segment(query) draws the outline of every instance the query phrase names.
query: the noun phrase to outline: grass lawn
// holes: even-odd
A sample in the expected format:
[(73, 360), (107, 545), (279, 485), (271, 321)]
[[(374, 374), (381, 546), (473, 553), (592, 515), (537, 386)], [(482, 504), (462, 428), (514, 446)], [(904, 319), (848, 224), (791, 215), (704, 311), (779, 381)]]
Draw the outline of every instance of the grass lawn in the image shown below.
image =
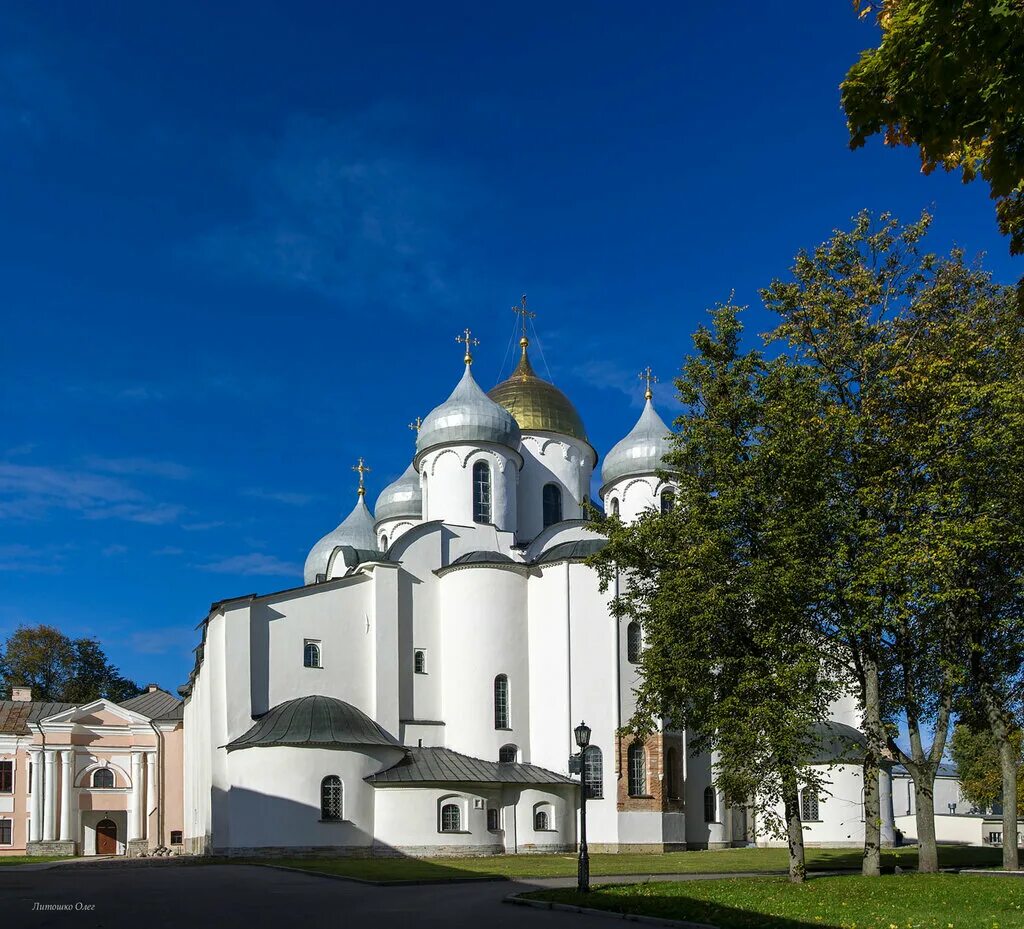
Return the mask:
[[(252, 859), (252, 863), (273, 864), (376, 881), (417, 880), (438, 880), (479, 877), (521, 878), (571, 876), (577, 872), (575, 855), (524, 855), (485, 857), (445, 858), (328, 858)], [(601, 854), (591, 856), (591, 875), (757, 872), (786, 871), (788, 854), (785, 849), (744, 849), (653, 854)], [(940, 865), (948, 867), (998, 867), (1001, 862), (1001, 849), (965, 847), (940, 847)], [(808, 870), (825, 870), (861, 867), (860, 849), (807, 849)], [(909, 848), (883, 852), (883, 865), (915, 868), (917, 861), (917, 849)], [(227, 859), (240, 864), (240, 859)]]
[(0, 856), (0, 867), (60, 860), (64, 860), (67, 856), (45, 856), (23, 855), (21, 856)]
[(529, 897), (627, 913), (707, 923), (726, 929), (799, 929), (803, 927), (836, 927), (840, 929), (1008, 929), (1024, 926), (1024, 880), (1018, 878), (940, 874), (936, 875), (884, 875), (876, 879), (857, 876), (818, 876), (799, 886), (779, 878), (750, 878), (599, 886), (589, 894), (579, 894), (572, 890), (548, 890), (531, 893)]

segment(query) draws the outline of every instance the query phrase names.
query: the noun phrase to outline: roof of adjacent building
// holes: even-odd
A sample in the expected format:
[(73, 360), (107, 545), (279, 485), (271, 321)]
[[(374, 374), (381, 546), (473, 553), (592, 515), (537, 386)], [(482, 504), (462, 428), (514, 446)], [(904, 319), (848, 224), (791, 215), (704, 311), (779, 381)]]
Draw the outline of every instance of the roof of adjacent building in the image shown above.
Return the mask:
[(431, 783), (468, 783), (521, 784), (528, 785), (557, 784), (576, 785), (575, 781), (568, 777), (531, 764), (491, 762), (465, 755), (446, 748), (435, 747), (425, 748), (409, 748), (407, 756), (390, 768), (367, 777), (368, 782), (376, 784)]
[(147, 691), (137, 696), (122, 701), (117, 705), (152, 719), (178, 719), (183, 718), (183, 702), (166, 691), (158, 688)]
[(338, 699), (317, 694), (287, 701), (262, 714), (250, 729), (227, 745), (228, 751), (258, 746), (279, 746), (345, 748), (356, 746), (375, 746), (402, 747), (397, 739), (359, 709)]
[(2, 700), (0, 704), (0, 734), (29, 735), (28, 723), (33, 723), (50, 716), (73, 708), (79, 704), (47, 701), (20, 701)]

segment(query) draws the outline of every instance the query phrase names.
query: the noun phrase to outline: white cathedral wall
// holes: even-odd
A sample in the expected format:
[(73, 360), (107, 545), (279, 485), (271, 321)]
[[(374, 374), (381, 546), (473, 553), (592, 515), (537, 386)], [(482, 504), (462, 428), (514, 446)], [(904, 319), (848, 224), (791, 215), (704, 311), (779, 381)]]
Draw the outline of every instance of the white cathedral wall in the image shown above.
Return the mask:
[[(399, 749), (369, 747), (363, 751), (267, 746), (232, 751), (227, 757), (231, 780), (226, 800), (230, 819), (230, 842), (222, 845), (219, 835), (215, 837), (215, 848), (237, 854), (274, 848), (363, 847), (372, 844), (374, 835), (374, 788), (363, 778), (394, 764), (403, 755)], [(340, 776), (343, 786), (343, 821), (321, 821), (320, 797), (322, 779), (330, 775)]]
[[(523, 758), (530, 758), (529, 695), (529, 674), (526, 619), (526, 578), (519, 573), (498, 568), (476, 567), (448, 572), (440, 580), (440, 613), (443, 618), (441, 629), (444, 670), (442, 677), (442, 704), (446, 747), (486, 760), (497, 761), (499, 747), (508, 743), (517, 744)], [(508, 730), (495, 730), (494, 705), (494, 681), (500, 673), (508, 677), (511, 725)]]
[(619, 500), (619, 515), (623, 522), (632, 522), (644, 511), (660, 507), (660, 500), (657, 493), (662, 485), (655, 475), (640, 477), (631, 476), (623, 478), (609, 486), (603, 493), (603, 507), (610, 516), (613, 512), (613, 500)]
[(588, 495), (595, 454), (587, 445), (565, 436), (541, 432), (531, 432), (523, 435), (520, 447), (524, 462), (519, 480), (518, 499), (518, 536), (521, 542), (533, 539), (543, 530), (543, 487), (549, 483), (556, 483), (562, 490), (562, 519), (581, 519), (583, 498)]
[(517, 489), (521, 459), (518, 453), (499, 445), (476, 446), (464, 445), (451, 445), (428, 451), (418, 462), (424, 494), (423, 513), (425, 521), (440, 520), (459, 525), (473, 525), (473, 499), (472, 470), (477, 461), (487, 462), (491, 470), (491, 523), (504, 531), (515, 531), (517, 516)]
[[(385, 551), (407, 531), (415, 526), (419, 520), (402, 517), (398, 518), (383, 520), (376, 524), (376, 534), (381, 552)], [(387, 544), (382, 543), (386, 537)]]

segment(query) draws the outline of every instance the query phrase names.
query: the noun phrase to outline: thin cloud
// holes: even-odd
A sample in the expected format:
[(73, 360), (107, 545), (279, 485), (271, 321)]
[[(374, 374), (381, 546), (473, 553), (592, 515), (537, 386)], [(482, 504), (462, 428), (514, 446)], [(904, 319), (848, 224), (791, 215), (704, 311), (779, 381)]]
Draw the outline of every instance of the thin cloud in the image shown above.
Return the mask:
[(115, 543), (104, 548), (101, 553), (104, 557), (110, 557), (126, 553), (128, 551), (128, 547), (124, 545)]
[(181, 525), (181, 529), (191, 532), (198, 532), (207, 531), (224, 526), (225, 522), (221, 520), (213, 520), (209, 521), (189, 523)]
[(186, 652), (190, 650), (193, 643), (194, 635), (193, 631), (186, 627), (165, 627), (131, 633), (129, 640), (129, 647), (134, 651), (141, 654), (165, 654), (171, 652)]
[(305, 493), (270, 491), (259, 488), (250, 488), (241, 491), (242, 495), (253, 498), (283, 504), (289, 506), (306, 506), (314, 500), (316, 496)]
[(152, 555), (162, 557), (179, 556), (185, 553), (183, 548), (172, 546), (164, 546), (164, 547), (157, 549), (152, 552)]
[(32, 546), (21, 544), (0, 546), (0, 572), (38, 574), (36, 573), (53, 574), (60, 573), (63, 569), (62, 561), (65, 553), (72, 546)]
[(153, 476), (172, 480), (184, 480), (192, 476), (192, 469), (178, 463), (141, 457), (117, 458), (90, 457), (84, 462), (90, 470), (119, 475)]
[(233, 574), (243, 576), (265, 575), (274, 576), (291, 576), (300, 575), (302, 570), (300, 565), (282, 560), (274, 556), (262, 553), (251, 553), (243, 555), (237, 555), (197, 566), (202, 570), (222, 574)]

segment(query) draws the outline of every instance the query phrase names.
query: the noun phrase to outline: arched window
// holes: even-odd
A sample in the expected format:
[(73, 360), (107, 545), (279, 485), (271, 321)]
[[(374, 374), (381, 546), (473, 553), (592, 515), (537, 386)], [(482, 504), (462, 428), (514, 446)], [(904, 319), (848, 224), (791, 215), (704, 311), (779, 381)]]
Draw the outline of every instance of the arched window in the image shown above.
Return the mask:
[(640, 624), (635, 621), (631, 621), (627, 627), (627, 660), (634, 664), (640, 662), (642, 647), (642, 633)]
[(336, 775), (330, 775), (323, 778), (321, 784), (321, 820), (341, 820), (343, 816), (343, 788), (341, 778)]
[(426, 674), (425, 663), (425, 652), (422, 650), (415, 650), (414, 655), (414, 672), (420, 674)]
[(546, 528), (557, 523), (562, 520), (562, 493), (559, 486), (549, 482), (543, 488), (542, 494), (543, 510), (543, 527)]
[(703, 797), (704, 801), (704, 821), (708, 823), (718, 822), (717, 808), (718, 804), (717, 797), (717, 792), (713, 786), (709, 786), (705, 788)]
[(510, 721), (508, 679), (506, 675), (500, 674), (494, 679), (494, 721), (495, 729), (510, 729)]
[(461, 829), (461, 813), (458, 805), (454, 803), (447, 803), (442, 806), (441, 811), (441, 832), (459, 832)]
[(108, 768), (98, 768), (93, 772), (92, 779), (92, 787), (106, 789), (114, 788), (115, 782), (113, 771)]
[(639, 742), (635, 742), (628, 748), (628, 794), (632, 797), (647, 796), (646, 768), (644, 746)]
[(595, 745), (589, 745), (584, 753), (583, 772), (583, 784), (588, 799), (603, 799), (603, 755), (601, 749)]
[(667, 793), (668, 799), (678, 799), (679, 795), (678, 788), (678, 770), (677, 751), (675, 747), (669, 747), (666, 756), (666, 763), (665, 772)]
[(538, 810), (535, 814), (535, 821), (534, 825), (535, 831), (547, 831), (550, 829), (548, 813), (544, 810)]
[(492, 522), (491, 511), (491, 473), (489, 465), (485, 462), (479, 461), (473, 466), (473, 522), (486, 524)]
[(675, 493), (670, 488), (662, 491), (660, 498), (660, 506), (662, 514), (668, 514), (673, 510), (675, 503)]
[(499, 749), (499, 763), (515, 763), (518, 758), (518, 747), (513, 744), (506, 744)]
[(491, 807), (487, 811), (487, 829), (490, 831), (499, 831), (499, 809)]
[(805, 822), (812, 822), (820, 820), (819, 811), (819, 798), (815, 791), (808, 789), (804, 789), (801, 793), (801, 799), (800, 810), (801, 820)]
[(321, 668), (321, 652), (319, 644), (312, 642), (307, 642), (304, 647), (304, 666), (308, 668)]
[(387, 549), (388, 545), (388, 538), (386, 534), (381, 534), (380, 539), (380, 550), (384, 553)]
[(618, 498), (613, 498), (611, 502), (611, 512), (614, 517), (619, 517), (620, 513), (620, 504)]

